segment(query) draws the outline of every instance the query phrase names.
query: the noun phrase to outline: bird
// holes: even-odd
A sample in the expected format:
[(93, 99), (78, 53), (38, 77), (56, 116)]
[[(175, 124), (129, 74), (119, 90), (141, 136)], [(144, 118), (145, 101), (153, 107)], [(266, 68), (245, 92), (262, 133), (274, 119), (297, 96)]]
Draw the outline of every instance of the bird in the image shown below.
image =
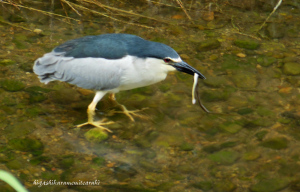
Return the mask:
[[(135, 35), (122, 33), (110, 33), (92, 36), (86, 36), (79, 38), (70, 40), (56, 47), (49, 53), (45, 54), (34, 62), (33, 70), (41, 82), (46, 84), (56, 80), (70, 83), (79, 87), (95, 91), (95, 95), (92, 101), (87, 107), (88, 122), (75, 126), (79, 128), (88, 124), (110, 132), (113, 132), (104, 126), (113, 122), (102, 120), (95, 120), (95, 112), (97, 103), (109, 92), (110, 98), (116, 101), (115, 94), (121, 91), (129, 90), (154, 84), (164, 80), (169, 72), (178, 70), (177, 71), (192, 75), (197, 74), (200, 79), (206, 79), (204, 75), (194, 68), (182, 60), (178, 53), (168, 45), (161, 43), (147, 40)], [(139, 116), (136, 111), (129, 111), (125, 106), (118, 103), (121, 107), (124, 114), (134, 121), (133, 116)]]

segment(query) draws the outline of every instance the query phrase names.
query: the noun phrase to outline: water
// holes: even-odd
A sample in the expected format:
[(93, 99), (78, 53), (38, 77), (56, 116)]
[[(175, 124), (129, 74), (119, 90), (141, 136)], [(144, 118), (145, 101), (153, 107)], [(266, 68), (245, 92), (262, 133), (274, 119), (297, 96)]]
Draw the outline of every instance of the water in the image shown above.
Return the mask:
[[(93, 190), (106, 191), (299, 191), (300, 170), (299, 91), (300, 82), (299, 3), (295, 1), (283, 2), (258, 35), (257, 31), (273, 9), (274, 4), (262, 1), (257, 3), (233, 1), (229, 4), (192, 1), (183, 3), (194, 22), (191, 22), (176, 2), (153, 2), (111, 1), (109, 6), (127, 11), (127, 13), (89, 4), (83, 4), (90, 9), (83, 11), (78, 5), (70, 4), (84, 16), (79, 16), (64, 1), (25, 3), (24, 6), (53, 12), (62, 15), (66, 13), (77, 21), (56, 17), (47, 15), (24, 8), (18, 9), (2, 2), (1, 11), (0, 87), (0, 118), (1, 150), (0, 155), (1, 169), (10, 171), (31, 191), (62, 191), (70, 189), (77, 191), (89, 191)], [(116, 94), (117, 101), (131, 110), (149, 108), (139, 113), (148, 118), (137, 118), (132, 123), (126, 115), (113, 113), (121, 109), (106, 96), (99, 102), (97, 116), (116, 123), (106, 126), (114, 132), (107, 135), (107, 139), (99, 143), (90, 142), (86, 138), (86, 134), (92, 127), (74, 129), (74, 125), (87, 121), (86, 110), (94, 95), (92, 91), (85, 90), (60, 82), (52, 82), (46, 85), (41, 84), (32, 70), (33, 61), (69, 39), (85, 36), (114, 32), (131, 33), (147, 39), (167, 44), (176, 49), (183, 59), (206, 76), (207, 80), (199, 80), (201, 101), (212, 114), (205, 113), (200, 107), (191, 103), (192, 95), (193, 76), (178, 72), (169, 74), (166, 80), (157, 84)], [(100, 185), (76, 186), (66, 185), (46, 185), (39, 187), (34, 184), (34, 180), (63, 182), (100, 181)], [(39, 29), (43, 31), (41, 36), (17, 26), (25, 27), (32, 30)], [(0, 182), (1, 188), (13, 191), (5, 184)], [(109, 15), (104, 17), (90, 10)]]

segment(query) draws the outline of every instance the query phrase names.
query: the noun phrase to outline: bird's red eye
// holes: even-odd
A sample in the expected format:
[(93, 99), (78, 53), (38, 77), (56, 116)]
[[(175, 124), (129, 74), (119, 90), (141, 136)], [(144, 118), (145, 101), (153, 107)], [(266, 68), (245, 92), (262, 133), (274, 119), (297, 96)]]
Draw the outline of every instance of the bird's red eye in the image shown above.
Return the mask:
[(170, 60), (172, 59), (166, 58), (165, 57), (164, 62), (168, 63), (172, 61)]

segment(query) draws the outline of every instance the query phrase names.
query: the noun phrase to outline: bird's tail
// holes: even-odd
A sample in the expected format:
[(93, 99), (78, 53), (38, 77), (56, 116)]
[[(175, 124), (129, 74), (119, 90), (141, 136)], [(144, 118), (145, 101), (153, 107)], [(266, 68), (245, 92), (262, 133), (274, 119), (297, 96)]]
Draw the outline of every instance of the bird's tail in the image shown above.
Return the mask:
[(34, 64), (33, 69), (34, 73), (37, 74), (41, 82), (45, 83), (46, 84), (50, 82), (51, 81), (58, 80), (62, 80), (58, 77), (59, 75), (57, 72), (57, 65), (59, 65), (61, 58), (62, 57), (64, 53), (59, 53), (51, 52), (46, 54), (42, 57), (37, 59)]

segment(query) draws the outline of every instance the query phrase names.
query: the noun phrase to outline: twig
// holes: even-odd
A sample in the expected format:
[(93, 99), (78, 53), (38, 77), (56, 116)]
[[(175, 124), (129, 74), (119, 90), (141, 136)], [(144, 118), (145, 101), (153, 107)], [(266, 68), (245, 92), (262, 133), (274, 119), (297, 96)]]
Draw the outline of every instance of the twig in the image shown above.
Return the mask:
[(148, 0), (150, 2), (154, 4), (157, 4), (166, 6), (170, 7), (179, 8), (179, 7), (172, 5), (159, 2)]
[[(22, 8), (29, 9), (27, 10), (32, 10), (38, 12), (40, 12), (46, 15), (56, 16), (59, 17), (68, 19), (73, 20), (77, 22), (81, 21), (76, 19), (75, 19), (71, 17), (68, 17), (61, 15), (49, 12), (40, 10), (38, 9), (33, 8), (24, 6), (17, 4), (13, 4), (8, 2), (2, 1), (0, 1), (0, 3), (8, 4), (11, 5), (16, 6)], [(72, 25), (72, 23), (61, 20), (62, 21)]]
[(258, 31), (259, 32), (264, 26), (268, 20), (277, 9), (281, 4), (282, 2), (282, 0), (279, 0), (277, 4), (274, 8), (273, 10), (270, 14), (266, 19), (262, 25), (260, 27)]
[[(61, 5), (62, 5), (63, 9), (64, 10), (67, 17), (69, 17), (67, 10), (65, 8), (64, 3), (63, 5), (62, 1), (60, 1)], [(70, 20), (68, 18), (68, 22), (70, 22)]]
[(246, 36), (260, 41), (262, 40), (258, 37), (252, 35), (244, 34), (246, 33), (237, 32), (233, 32), (244, 36)]
[(192, 19), (187, 12), (183, 5), (182, 1), (180, 0), (176, 0), (179, 5), (185, 13), (189, 20), (192, 21)]
[(2, 20), (0, 20), (0, 22), (1, 22), (5, 24), (9, 25), (13, 27), (17, 27), (22, 29), (25, 30), (32, 32), (34, 32), (34, 31), (28, 28), (18, 25), (12, 23)]
[[(156, 19), (157, 18), (150, 17), (143, 15), (135, 13), (131, 11), (128, 11), (120, 9), (113, 7), (108, 6), (101, 3), (95, 0), (81, 0), (83, 1), (97, 5), (100, 7), (109, 9), (114, 11), (121, 12), (125, 13), (129, 15), (132, 15), (140, 17), (149, 19), (169, 24), (169, 22)], [(106, 17), (110, 17), (108, 16), (106, 15)]]
[[(153, 27), (148, 26), (139, 24), (131, 23), (120, 20), (115, 18), (103, 13), (93, 10), (87, 8), (83, 6), (73, 3), (69, 2), (69, 3), (75, 7), (76, 7), (83, 10), (87, 10), (98, 15), (102, 15), (103, 16), (119, 22), (125, 23), (138, 26), (146, 28), (150, 28), (153, 29)], [(87, 0), (82, 0), (85, 1)]]
[(71, 7), (71, 9), (75, 12), (80, 16), (82, 16), (70, 3), (66, 0), (62, 0), (60, 1), (64, 2)]
[(231, 18), (231, 23), (233, 27), (236, 31), (237, 32), (233, 32), (244, 36), (246, 36), (257, 40), (261, 40), (261, 39), (252, 35), (250, 35), (240, 32), (240, 29), (234, 24), (233, 15)]

